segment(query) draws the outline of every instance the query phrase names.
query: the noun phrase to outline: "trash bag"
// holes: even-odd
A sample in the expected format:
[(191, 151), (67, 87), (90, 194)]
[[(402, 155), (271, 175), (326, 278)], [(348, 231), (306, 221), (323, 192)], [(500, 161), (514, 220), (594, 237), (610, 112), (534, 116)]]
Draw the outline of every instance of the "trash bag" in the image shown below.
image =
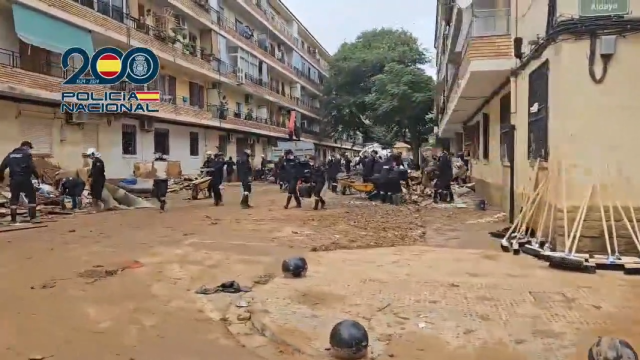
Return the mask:
[(336, 324), (332, 329), (330, 335), (330, 343), (332, 354), (335, 358), (342, 359), (359, 359), (366, 356), (369, 343), (368, 333), (362, 324), (352, 320), (343, 320)]
[(306, 259), (302, 257), (295, 257), (284, 260), (282, 264), (282, 271), (285, 277), (300, 278), (306, 276), (306, 274), (308, 269), (308, 265)]
[(298, 188), (299, 196), (303, 198), (312, 198), (313, 188), (310, 184), (302, 184), (298, 186)]

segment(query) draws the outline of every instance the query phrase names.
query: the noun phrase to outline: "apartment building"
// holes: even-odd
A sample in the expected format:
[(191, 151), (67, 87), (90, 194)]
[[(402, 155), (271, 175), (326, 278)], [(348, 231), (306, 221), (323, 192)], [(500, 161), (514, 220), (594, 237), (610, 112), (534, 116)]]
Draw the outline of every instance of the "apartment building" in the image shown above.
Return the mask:
[[(51, 156), (65, 168), (82, 165), (81, 153), (90, 147), (97, 148), (108, 165), (106, 174), (112, 178), (125, 177), (132, 173), (133, 162), (152, 160), (155, 152), (167, 154), (170, 159), (181, 161), (184, 173), (196, 173), (207, 151), (222, 151), (235, 158), (247, 147), (257, 156), (269, 155), (278, 140), (285, 140), (290, 113), (294, 110), (301, 133), (301, 140), (314, 143), (316, 152), (321, 157), (336, 151), (353, 151), (351, 142), (319, 138), (322, 121), (319, 110), (322, 84), (327, 74), (328, 53), (284, 5), (279, 2), (239, 0), (20, 0), (12, 2), (0, 0), (0, 120), (3, 130), (0, 134), (0, 152), (9, 152), (22, 138), (34, 142), (36, 156)], [(125, 50), (135, 46), (151, 48), (160, 60), (160, 76), (153, 82), (144, 86), (122, 83), (108, 88), (95, 86), (61, 86), (61, 82), (80, 66), (80, 59), (75, 59), (70, 69), (63, 69), (60, 64), (61, 53), (71, 46), (83, 47), (89, 54), (105, 46), (113, 46)], [(59, 113), (61, 89), (65, 91), (145, 90), (162, 92), (162, 102), (154, 106), (160, 110), (156, 113), (76, 116)]]
[[(479, 194), (492, 205), (500, 207), (513, 219), (522, 205), (522, 194), (538, 161), (542, 179), (551, 176), (550, 182), (554, 185), (548, 198), (557, 208), (554, 228), (558, 244), (564, 239), (563, 208), (567, 208), (568, 217), (572, 222), (591, 185), (601, 186), (604, 204), (620, 201), (630, 222), (632, 218), (628, 205), (640, 206), (637, 169), (626, 160), (630, 154), (635, 154), (635, 143), (640, 126), (635, 118), (640, 109), (634, 85), (639, 79), (636, 54), (640, 54), (640, 36), (634, 34), (640, 26), (637, 20), (625, 16), (640, 11), (640, 0), (600, 1), (589, 0), (565, 1), (466, 0), (439, 2), (435, 41), (437, 68), (437, 91), (436, 112), (438, 116), (440, 137), (449, 138), (452, 151), (468, 150), (471, 157), (471, 172)], [(585, 219), (580, 248), (584, 251), (604, 251), (604, 233), (595, 189)], [(615, 216), (618, 239), (626, 244), (626, 250), (637, 250), (622, 216), (618, 212)], [(562, 196), (562, 182), (566, 183), (566, 196)]]

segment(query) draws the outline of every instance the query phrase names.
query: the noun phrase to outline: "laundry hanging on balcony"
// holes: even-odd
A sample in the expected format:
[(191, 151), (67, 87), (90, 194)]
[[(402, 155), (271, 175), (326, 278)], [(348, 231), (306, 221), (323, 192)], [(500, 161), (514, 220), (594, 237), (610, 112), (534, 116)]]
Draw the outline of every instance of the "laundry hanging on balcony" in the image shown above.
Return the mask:
[(15, 30), (19, 38), (26, 43), (61, 54), (71, 47), (79, 47), (83, 49), (91, 56), (94, 52), (94, 48), (90, 32), (63, 21), (47, 15), (43, 13), (20, 4), (12, 4)]

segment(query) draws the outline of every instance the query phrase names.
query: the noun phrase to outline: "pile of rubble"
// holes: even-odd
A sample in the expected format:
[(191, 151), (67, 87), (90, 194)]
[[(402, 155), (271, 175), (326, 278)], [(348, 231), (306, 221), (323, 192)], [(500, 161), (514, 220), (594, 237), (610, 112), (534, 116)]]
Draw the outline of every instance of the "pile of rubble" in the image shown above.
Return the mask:
[(403, 184), (403, 193), (405, 201), (409, 204), (424, 206), (453, 207), (475, 207), (477, 203), (481, 200), (475, 193), (475, 184), (471, 183), (462, 185), (452, 184), (452, 189), (454, 193), (454, 202), (450, 204), (446, 204), (442, 203), (436, 204), (433, 203), (433, 184), (428, 184), (427, 186), (423, 186), (421, 173), (416, 171), (411, 171), (409, 174), (409, 180), (407, 184)]

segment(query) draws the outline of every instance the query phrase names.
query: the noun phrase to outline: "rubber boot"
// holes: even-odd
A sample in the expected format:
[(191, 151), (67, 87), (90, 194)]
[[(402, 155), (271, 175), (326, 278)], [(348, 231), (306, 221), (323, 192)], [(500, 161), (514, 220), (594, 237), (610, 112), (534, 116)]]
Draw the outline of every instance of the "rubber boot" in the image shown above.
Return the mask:
[(252, 207), (249, 204), (249, 195), (247, 194), (243, 194), (241, 202), (241, 208), (244, 209), (248, 209)]
[(292, 199), (292, 195), (288, 195), (286, 201), (286, 205), (285, 203), (284, 209), (288, 209)]
[(320, 199), (319, 199), (321, 207), (319, 208), (324, 209), (325, 209), (326, 202), (325, 201), (321, 196)]
[(11, 208), (10, 211), (10, 224), (17, 224), (17, 208)]
[(31, 223), (39, 223), (39, 219), (37, 217), (37, 211), (35, 206), (29, 206), (28, 209), (28, 215)]
[(388, 197), (387, 193), (381, 193), (380, 198), (381, 203), (386, 204), (388, 199), (386, 198)]
[(302, 206), (300, 197), (296, 195), (294, 195), (294, 199), (296, 203), (296, 208), (301, 208)]
[(317, 197), (314, 202), (314, 205), (313, 210), (318, 210), (320, 202), (320, 201)]
[(166, 200), (161, 200), (160, 203), (160, 209), (161, 211), (165, 211), (166, 204)]

